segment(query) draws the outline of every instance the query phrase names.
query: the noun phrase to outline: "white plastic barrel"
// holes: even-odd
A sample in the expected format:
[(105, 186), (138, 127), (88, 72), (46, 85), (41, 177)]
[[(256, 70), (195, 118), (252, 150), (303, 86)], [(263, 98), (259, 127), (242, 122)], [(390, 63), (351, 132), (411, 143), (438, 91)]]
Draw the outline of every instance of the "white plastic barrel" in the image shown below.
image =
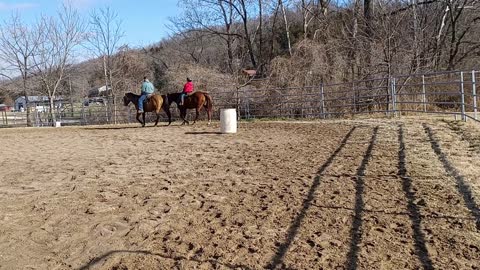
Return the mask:
[(56, 121), (55, 123), (55, 127), (61, 127), (61, 122), (60, 121)]
[(237, 131), (237, 120), (236, 109), (221, 109), (220, 114), (220, 129), (221, 133), (236, 133)]

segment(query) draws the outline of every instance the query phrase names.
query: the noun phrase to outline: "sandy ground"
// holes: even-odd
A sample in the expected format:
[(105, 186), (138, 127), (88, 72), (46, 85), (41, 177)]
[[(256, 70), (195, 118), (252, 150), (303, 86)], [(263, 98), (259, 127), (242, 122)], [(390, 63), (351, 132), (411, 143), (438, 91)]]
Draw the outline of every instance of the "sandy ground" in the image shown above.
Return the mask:
[(138, 128), (134, 125), (0, 130), (0, 269), (357, 269), (480, 269), (480, 124), (417, 118), (406, 118), (394, 121), (382, 119), (315, 122), (266, 122), (240, 123), (238, 135), (217, 135), (218, 123), (210, 127), (205, 125)]

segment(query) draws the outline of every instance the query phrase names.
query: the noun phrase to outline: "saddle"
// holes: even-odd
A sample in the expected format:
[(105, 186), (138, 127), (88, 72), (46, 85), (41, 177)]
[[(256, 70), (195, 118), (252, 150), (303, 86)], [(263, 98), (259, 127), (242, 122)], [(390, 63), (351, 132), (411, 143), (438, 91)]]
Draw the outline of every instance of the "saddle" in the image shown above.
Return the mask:
[(144, 103), (144, 105), (148, 103), (150, 100), (155, 94), (151, 93), (153, 94), (148, 94), (146, 99), (145, 99), (143, 103)]
[[(184, 101), (186, 102), (190, 97), (191, 96), (195, 93), (193, 92), (189, 92), (191, 93), (185, 93)], [(180, 104), (181, 100), (181, 96), (178, 97), (178, 101)]]

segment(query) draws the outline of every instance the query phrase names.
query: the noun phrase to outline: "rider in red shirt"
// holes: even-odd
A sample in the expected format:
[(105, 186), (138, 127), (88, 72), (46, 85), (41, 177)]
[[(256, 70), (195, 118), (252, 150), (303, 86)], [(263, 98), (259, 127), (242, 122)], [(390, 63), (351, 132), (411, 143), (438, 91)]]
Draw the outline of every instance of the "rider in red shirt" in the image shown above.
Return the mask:
[(180, 105), (183, 106), (184, 102), (184, 100), (185, 96), (186, 96), (194, 91), (194, 87), (193, 83), (191, 79), (187, 77), (187, 81), (184, 86), (181, 95), (180, 94), (181, 100)]

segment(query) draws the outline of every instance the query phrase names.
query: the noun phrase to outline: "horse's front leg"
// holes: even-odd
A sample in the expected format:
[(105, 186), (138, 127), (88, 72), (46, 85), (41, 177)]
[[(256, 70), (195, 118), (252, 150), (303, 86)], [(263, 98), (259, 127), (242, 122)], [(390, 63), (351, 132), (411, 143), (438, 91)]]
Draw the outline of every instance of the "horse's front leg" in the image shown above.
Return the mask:
[(164, 110), (166, 113), (169, 121), (168, 125), (170, 125), (172, 121), (171, 117), (171, 113), (169, 107), (165, 106), (164, 109)]
[(136, 119), (141, 125), (142, 123), (142, 127), (144, 125), (140, 118), (141, 113), (137, 112), (136, 117)]
[(182, 109), (181, 113), (183, 121), (182, 125), (186, 124), (189, 125), (189, 121), (186, 120), (187, 109), (183, 108), (185, 109)]
[(143, 124), (142, 122), (142, 127), (145, 127), (145, 112), (143, 112), (142, 114)]

